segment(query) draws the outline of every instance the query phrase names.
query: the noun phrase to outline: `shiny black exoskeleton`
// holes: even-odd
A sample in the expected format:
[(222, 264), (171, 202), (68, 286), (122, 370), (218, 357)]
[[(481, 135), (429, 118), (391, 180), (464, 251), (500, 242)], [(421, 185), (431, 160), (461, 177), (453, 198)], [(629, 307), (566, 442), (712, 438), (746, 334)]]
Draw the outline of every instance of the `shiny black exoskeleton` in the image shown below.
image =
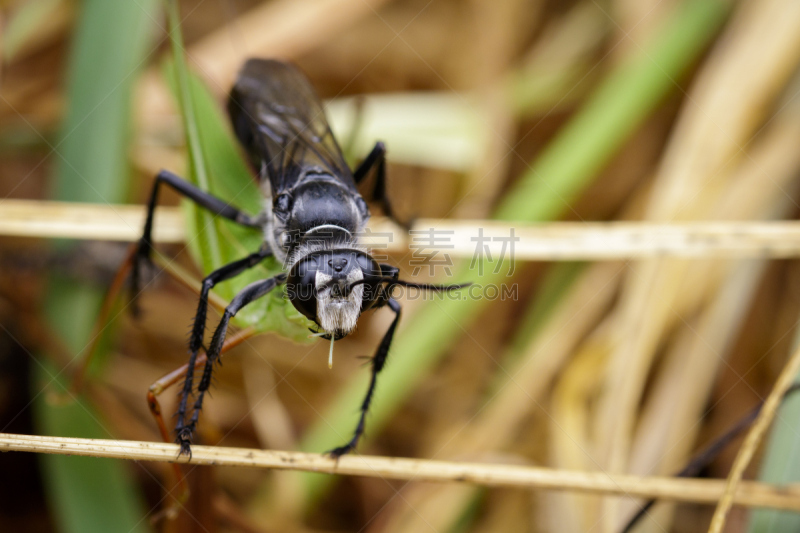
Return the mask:
[[(220, 354), (231, 319), (239, 310), (282, 284), (291, 303), (316, 325), (322, 338), (341, 339), (353, 330), (362, 311), (388, 306), (396, 315), (372, 359), (372, 376), (352, 440), (330, 452), (335, 458), (354, 449), (362, 433), (378, 374), (383, 368), (400, 315), (400, 304), (390, 296), (394, 285), (411, 285), (427, 290), (452, 290), (464, 285), (438, 286), (410, 283), (398, 279), (398, 268), (376, 262), (357, 241), (371, 213), (357, 188), (374, 168), (375, 183), (371, 196), (382, 204), (387, 215), (394, 218), (385, 191), (385, 147), (379, 142), (356, 170), (351, 172), (330, 129), (321, 103), (307, 79), (296, 67), (280, 61), (253, 59), (246, 62), (231, 92), (228, 109), (236, 135), (245, 150), (256, 173), (265, 198), (263, 211), (256, 216), (249, 215), (165, 170), (156, 177), (150, 198), (143, 235), (139, 242), (133, 270), (133, 294), (138, 294), (140, 263), (150, 258), (153, 217), (160, 185), (165, 184), (217, 215), (263, 231), (264, 243), (259, 251), (214, 271), (204, 279), (189, 344), (190, 360), (177, 412), (176, 437), (182, 454), (191, 455), (191, 441), (215, 364)], [(191, 418), (187, 420), (187, 404), (193, 392), (195, 360), (203, 345), (209, 292), (217, 284), (254, 266), (270, 255), (284, 263), (286, 273), (248, 285), (230, 302), (207, 348), (207, 361), (197, 391)]]

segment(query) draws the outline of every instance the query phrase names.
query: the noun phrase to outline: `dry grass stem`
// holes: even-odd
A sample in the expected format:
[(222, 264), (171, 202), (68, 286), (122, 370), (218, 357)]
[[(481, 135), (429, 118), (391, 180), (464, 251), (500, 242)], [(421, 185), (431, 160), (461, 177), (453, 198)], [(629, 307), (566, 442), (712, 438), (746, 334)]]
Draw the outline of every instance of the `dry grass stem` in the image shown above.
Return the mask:
[[(0, 235), (27, 237), (83, 239), (125, 241), (134, 241), (141, 237), (145, 212), (143, 206), (133, 205), (110, 205), (5, 199), (0, 205)], [(185, 238), (184, 218), (178, 208), (162, 208), (157, 211), (153, 238), (157, 242), (183, 242)]]
[(741, 483), (741, 479), (766, 431), (772, 422), (786, 392), (800, 370), (800, 348), (793, 353), (793, 354), (782, 371), (774, 387), (767, 398), (760, 412), (758, 417), (749, 431), (742, 446), (739, 451), (727, 480), (724, 493), (717, 506), (708, 533), (719, 533), (723, 530), (728, 512), (732, 506), (737, 488)]
[[(351, 455), (335, 460), (325, 455), (304, 453), (195, 445), (190, 463), (199, 465), (242, 466), (346, 475), (443, 482), (454, 481), (489, 486), (579, 491), (702, 503), (715, 503), (722, 495), (726, 485), (720, 480), (684, 479), (661, 477), (645, 477), (508, 465), (452, 462)], [(189, 462), (186, 457), (177, 458), (178, 445), (148, 442), (0, 434), (0, 450), (66, 455), (73, 455), (162, 462)], [(733, 497), (733, 502), (740, 505), (800, 511), (800, 486), (793, 485), (778, 487), (762, 483), (744, 482), (739, 485)]]
[[(519, 238), (514, 247), (514, 258), (520, 260), (604, 260), (664, 257), (723, 257), (784, 258), (800, 256), (800, 223), (792, 221), (768, 222), (702, 222), (671, 224), (628, 222), (586, 223), (511, 224), (486, 220), (449, 221), (436, 219), (419, 219), (411, 231), (421, 232), (408, 238), (402, 230), (387, 219), (375, 217), (370, 224), (370, 232), (363, 238), (367, 244), (388, 252), (403, 252), (411, 245), (428, 242), (431, 228), (448, 239), (448, 253), (454, 256), (472, 257), (479, 245), (480, 236), (495, 258), (508, 251), (508, 240), (511, 235)], [(0, 235), (31, 237), (133, 241), (139, 238), (144, 221), (144, 207), (129, 205), (106, 205), (17, 200), (5, 200), (0, 211)], [(154, 232), (154, 241), (168, 243), (183, 242), (185, 238), (184, 220), (179, 208), (158, 208)]]

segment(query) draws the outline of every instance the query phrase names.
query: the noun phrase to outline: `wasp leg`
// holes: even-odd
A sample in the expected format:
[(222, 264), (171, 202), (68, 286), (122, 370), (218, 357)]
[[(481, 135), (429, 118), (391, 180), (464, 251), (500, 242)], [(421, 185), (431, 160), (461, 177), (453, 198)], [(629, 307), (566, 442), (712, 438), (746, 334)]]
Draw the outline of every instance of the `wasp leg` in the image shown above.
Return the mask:
[(399, 225), (407, 230), (411, 228), (411, 223), (399, 220), (392, 209), (390, 201), (387, 194), (386, 181), (386, 148), (383, 142), (377, 142), (373, 149), (356, 169), (353, 174), (356, 184), (360, 184), (367, 176), (374, 167), (375, 169), (375, 184), (372, 193), (372, 199), (380, 202), (387, 216)]
[(203, 280), (201, 292), (189, 342), (190, 357), (186, 370), (184, 384), (177, 412), (177, 422), (175, 430), (177, 435), (177, 441), (181, 444), (184, 440), (182, 435), (187, 429), (185, 423), (185, 417), (187, 402), (192, 391), (195, 365), (198, 353), (202, 346), (205, 330), (209, 294), (212, 288), (218, 283), (234, 277), (246, 270), (255, 266), (272, 253), (268, 249), (264, 248), (244, 258), (224, 266), (214, 271)]
[(151, 236), (155, 209), (161, 184), (166, 184), (182, 195), (215, 214), (247, 227), (260, 227), (260, 222), (258, 218), (249, 215), (230, 205), (226, 202), (202, 190), (169, 171), (162, 170), (156, 177), (147, 206), (147, 214), (143, 234), (138, 243), (137, 251), (132, 264), (132, 281), (133, 309), (135, 314), (137, 310), (135, 297), (139, 294), (141, 262), (149, 260), (152, 247)]
[[(214, 364), (218, 359), (222, 350), (230, 320), (237, 312), (250, 303), (267, 294), (277, 286), (286, 280), (286, 274), (281, 274), (272, 278), (258, 281), (249, 285), (237, 294), (226, 308), (221, 320), (215, 331), (207, 352), (207, 359), (203, 374), (197, 390), (197, 398), (194, 405), (194, 410), (190, 422), (184, 425), (184, 421), (182, 411), (178, 416), (178, 423), (176, 427), (177, 441), (181, 447), (180, 454), (185, 454), (191, 457), (191, 441), (193, 433), (198, 421), (204, 396), (210, 385)], [(191, 392), (191, 383), (188, 375), (193, 372), (193, 361), (190, 361), (187, 371), (188, 392)], [(188, 396), (186, 385), (181, 400), (181, 404), (185, 410), (185, 404)]]
[[(164, 442), (171, 442), (170, 436), (165, 423), (158, 397), (165, 390), (172, 385), (180, 381), (185, 375), (189, 365), (183, 365), (183, 366), (165, 375), (151, 385), (148, 390), (147, 397), (147, 403), (152, 416), (154, 417), (160, 433)], [(188, 485), (178, 462), (173, 462), (171, 465), (176, 484), (178, 488), (178, 502), (182, 503), (187, 501), (189, 496), (189, 490)], [(204, 353), (195, 362), (194, 369), (198, 369), (205, 363), (206, 358)], [(177, 510), (177, 506), (172, 505), (166, 511), (167, 516), (174, 514)]]
[[(147, 395), (147, 401), (149, 409), (156, 422), (163, 440), (168, 443), (172, 441), (163, 418), (161, 407), (158, 398), (166, 389), (184, 379), (188, 368), (188, 364), (186, 364), (163, 376), (149, 387)], [(225, 353), (229, 350), (237, 346), (257, 333), (255, 328), (249, 327), (239, 331), (233, 336), (227, 339), (222, 348), (221, 353)], [(194, 370), (198, 370), (204, 366), (207, 360), (206, 353), (200, 353), (195, 361)]]
[(371, 369), (371, 380), (365, 397), (362, 403), (360, 417), (352, 439), (347, 444), (333, 449), (328, 452), (333, 458), (338, 458), (354, 450), (365, 429), (365, 421), (372, 399), (375, 389), (378, 374), (384, 367), (395, 331), (401, 315), (401, 306), (395, 299), (388, 298), (387, 304), (396, 316), (385, 334), (372, 360)]
[[(168, 443), (172, 441), (165, 423), (158, 397), (168, 388), (184, 379), (189, 364), (187, 364), (163, 376), (149, 387), (147, 395), (147, 403), (150, 411), (155, 420), (163, 441)], [(187, 502), (189, 494), (189, 489), (178, 462), (173, 462), (171, 465), (178, 490), (178, 504)], [(258, 332), (251, 327), (240, 331), (225, 342), (221, 352), (224, 353), (248, 339)], [(200, 368), (207, 362), (206, 353), (201, 353), (197, 358), (194, 367), (194, 371)], [(173, 516), (177, 511), (179, 505), (172, 504), (162, 513), (168, 516)]]

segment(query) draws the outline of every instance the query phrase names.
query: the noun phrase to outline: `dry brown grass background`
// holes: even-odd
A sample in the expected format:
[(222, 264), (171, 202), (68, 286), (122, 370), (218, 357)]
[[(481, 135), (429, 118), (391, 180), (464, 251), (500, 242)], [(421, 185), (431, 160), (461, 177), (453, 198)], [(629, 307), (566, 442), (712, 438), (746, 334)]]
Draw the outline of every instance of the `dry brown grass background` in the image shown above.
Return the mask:
[[(519, 284), (518, 300), (486, 302), (400, 401), (381, 430), (369, 431), (359, 454), (526, 466), (640, 476), (670, 476), (682, 468), (690, 456), (766, 398), (791, 353), (800, 304), (800, 272), (794, 259), (772, 259), (766, 246), (758, 255), (691, 258), (653, 257), (586, 263), (581, 267), (519, 260), (511, 283)], [(478, 148), (469, 163), (425, 159), (420, 143), (397, 147), (389, 172), (390, 190), (400, 213), (447, 225), (459, 218), (472, 227), (491, 217), (509, 191), (532, 204), (514, 188), (577, 115), (593, 100), (609, 73), (644, 52), (684, 3), (676, 0), (553, 1), (357, 0), (187, 0), (180, 2), (188, 63), (221, 102), (245, 56), (289, 57), (306, 72), (325, 100), (355, 95), (422, 95), (441, 90), (477, 130), (456, 132)], [(720, 21), (669, 90), (592, 176), (590, 185), (551, 210), (571, 222), (643, 221), (657, 225), (796, 219), (800, 128), (797, 68), (800, 58), (800, 5), (794, 0), (719, 2)], [(642, 502), (637, 498), (362, 477), (342, 477), (313, 501), (298, 473), (224, 466), (187, 468), (192, 495), (176, 520), (162, 520), (152, 528), (166, 531), (617, 532)], [(256, 336), (227, 354), (199, 429), (204, 445), (295, 450), (344, 389), (363, 385), (350, 379), (366, 372), (357, 356), (372, 353), (390, 319), (383, 313), (363, 316), (356, 334), (338, 344), (334, 369), (326, 368), (327, 345), (300, 346), (274, 335)], [(0, 110), (0, 198), (46, 200), (54, 161), (51, 145), (65, 112), (64, 73), (80, 3), (61, 1), (3, 63)], [(64, 351), (43, 322), (44, 275), (54, 270), (105, 286), (125, 253), (121, 244), (89, 243), (60, 256), (45, 240), (4, 236), (0, 241), (0, 362), (2, 431), (31, 434), (29, 353), (44, 353), (71, 372), (75, 354)], [(122, 312), (104, 342), (109, 352), (104, 368), (91, 377), (84, 393), (97, 408), (113, 439), (161, 441), (144, 399), (150, 383), (185, 362), (187, 328), (196, 306), (196, 294), (162, 275), (142, 297), (143, 317), (137, 322)], [(128, 152), (134, 169), (130, 202), (142, 203), (158, 169), (186, 172), (180, 116), (162, 79), (158, 62), (170, 47), (159, 33), (159, 45), (137, 82), (133, 108), (135, 129)], [(27, 455), (2, 454), (0, 465), (5, 480), (0, 516), (13, 530), (48, 531), (66, 528), (46, 503), (36, 463)], [(707, 531), (714, 506), (682, 503), (657, 505), (636, 531)], [(144, 495), (146, 518), (158, 515), (175, 480), (161, 462), (130, 469), (135, 490)], [(735, 440), (702, 473), (703, 477), (726, 478), (743, 439)], [(159, 248), (195, 277), (202, 276), (180, 243)], [(737, 506), (724, 531), (748, 531), (749, 512)], [(401, 334), (410, 336), (419, 302), (406, 302)], [(389, 256), (410, 277), (410, 253), (397, 247)], [(2, 2), (6, 25), (26, 2)], [(763, 453), (760, 447), (744, 478), (756, 478)], [(175, 411), (172, 391), (161, 396), (165, 414)], [(541, 294), (563, 288), (546, 306)], [(776, 423), (791, 429), (797, 424), (779, 416)], [(166, 193), (164, 203), (177, 205), (177, 197)]]

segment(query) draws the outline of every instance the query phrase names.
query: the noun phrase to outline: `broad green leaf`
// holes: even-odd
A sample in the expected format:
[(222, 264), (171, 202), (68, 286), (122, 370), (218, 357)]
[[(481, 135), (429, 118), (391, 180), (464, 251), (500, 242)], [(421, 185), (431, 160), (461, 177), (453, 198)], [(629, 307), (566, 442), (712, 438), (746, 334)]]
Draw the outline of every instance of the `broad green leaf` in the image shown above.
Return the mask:
[[(189, 162), (189, 181), (253, 215), (259, 211), (264, 200), (253, 175), (241, 157), (227, 121), (221, 112), (219, 104), (196, 76), (191, 75), (185, 62), (175, 2), (170, 1), (170, 19), (174, 61), (166, 66), (167, 77), (180, 105), (183, 118)], [(189, 248), (205, 273), (209, 272), (258, 250), (262, 241), (261, 231), (243, 227), (218, 217), (186, 200), (187, 231)], [(274, 332), (298, 342), (308, 342), (309, 321), (295, 309), (285, 297), (283, 290), (278, 289), (246, 307), (236, 315), (235, 320), (238, 326), (253, 326), (260, 332)], [(282, 265), (274, 259), (268, 259), (257, 267), (219, 285), (214, 291), (228, 301), (247, 284), (282, 273)]]

